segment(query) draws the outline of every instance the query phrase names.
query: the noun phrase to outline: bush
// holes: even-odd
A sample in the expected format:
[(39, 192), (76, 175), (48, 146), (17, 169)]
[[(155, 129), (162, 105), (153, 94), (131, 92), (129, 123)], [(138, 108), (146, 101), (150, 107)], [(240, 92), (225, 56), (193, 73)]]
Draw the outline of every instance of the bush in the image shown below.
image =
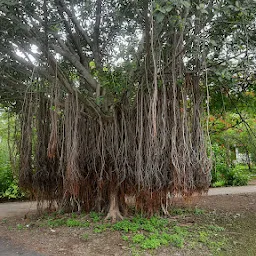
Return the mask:
[(241, 170), (232, 169), (227, 175), (226, 178), (226, 185), (231, 186), (242, 186), (247, 185), (249, 180), (249, 176), (246, 174)]
[(232, 186), (240, 186), (247, 185), (250, 177), (249, 176), (244, 169), (240, 168), (232, 168), (228, 167), (225, 161), (225, 157), (226, 157), (224, 148), (216, 144), (213, 145), (213, 150), (215, 158), (215, 167), (212, 171), (212, 179), (211, 183), (213, 187)]
[(17, 182), (17, 181), (13, 175), (9, 158), (9, 156), (7, 148), (7, 143), (3, 140), (0, 144), (0, 199), (8, 200), (13, 199), (20, 199), (24, 197), (25, 195), (19, 188)]

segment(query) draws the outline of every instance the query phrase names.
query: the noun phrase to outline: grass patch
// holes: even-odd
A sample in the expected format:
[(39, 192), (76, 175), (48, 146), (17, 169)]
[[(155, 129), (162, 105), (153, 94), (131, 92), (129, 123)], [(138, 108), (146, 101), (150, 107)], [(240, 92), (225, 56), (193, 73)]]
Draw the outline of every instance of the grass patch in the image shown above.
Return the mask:
[(102, 214), (101, 214), (94, 212), (90, 212), (89, 217), (90, 215), (91, 220), (96, 223), (96, 222), (100, 222), (98, 221), (102, 220)]
[(104, 223), (100, 225), (96, 225), (93, 230), (94, 233), (101, 233), (107, 231), (111, 226), (112, 225), (108, 223)]
[[(204, 215), (203, 219), (209, 217), (206, 212), (198, 208), (192, 209), (186, 209), (178, 208), (172, 210), (171, 214), (176, 216), (173, 218), (167, 218), (156, 216), (150, 218), (146, 218), (141, 215), (137, 215), (129, 219), (125, 219), (114, 224), (103, 221), (103, 216), (95, 212), (92, 212), (88, 215), (67, 214), (63, 215), (49, 215), (44, 218), (41, 223), (45, 223), (48, 227), (54, 228), (62, 226), (72, 228), (80, 227), (84, 228), (88, 228), (88, 232), (80, 235), (82, 241), (88, 241), (89, 235), (93, 233), (96, 234), (100, 234), (106, 232), (119, 232), (122, 240), (127, 243), (131, 251), (132, 255), (138, 255), (148, 250), (152, 253), (157, 255), (157, 251), (164, 247), (174, 250), (190, 250), (193, 248), (197, 248), (215, 253), (223, 248), (225, 242), (222, 235), (224, 228), (220, 226), (206, 222), (204, 224), (198, 225), (193, 222), (186, 223), (187, 218), (190, 219), (198, 219), (202, 224), (201, 215)], [(23, 227), (18, 228), (18, 229), (22, 229)]]

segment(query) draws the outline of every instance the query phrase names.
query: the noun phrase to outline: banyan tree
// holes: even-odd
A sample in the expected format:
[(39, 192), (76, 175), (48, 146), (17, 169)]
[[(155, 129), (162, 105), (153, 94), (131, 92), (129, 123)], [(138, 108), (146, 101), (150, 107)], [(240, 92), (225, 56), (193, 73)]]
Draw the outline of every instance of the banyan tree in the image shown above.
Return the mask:
[(2, 83), (14, 88), (19, 97), (15, 102), (19, 107), (20, 132), (19, 151), (19, 185), (33, 193), (39, 201), (47, 200), (56, 202), (60, 208), (82, 211), (102, 211), (108, 213), (107, 218), (115, 219), (123, 217), (127, 209), (126, 198), (133, 195), (136, 210), (151, 215), (160, 211), (167, 213), (172, 196), (177, 194), (189, 196), (196, 192), (207, 191), (210, 181), (210, 173), (211, 165), (207, 155), (207, 138), (202, 127), (202, 113), (206, 103), (207, 69), (206, 62), (209, 22), (213, 16), (213, 1), (148, 1), (90, 0), (86, 1), (72, 0), (19, 0), (15, 1), (1, 1), (0, 7), (1, 29), (1, 60)]

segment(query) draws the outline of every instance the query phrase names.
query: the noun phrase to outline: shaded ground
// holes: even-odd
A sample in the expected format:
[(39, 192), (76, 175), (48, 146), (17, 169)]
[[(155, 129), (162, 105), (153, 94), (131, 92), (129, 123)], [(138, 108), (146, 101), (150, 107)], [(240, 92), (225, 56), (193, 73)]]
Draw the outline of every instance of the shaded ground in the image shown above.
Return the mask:
[[(0, 223), (0, 255), (7, 256), (17, 255), (36, 256), (36, 254), (6, 254), (3, 248), (11, 248), (3, 246), (7, 241), (17, 245), (20, 250), (21, 247), (40, 253), (41, 255), (54, 256), (66, 255), (71, 256), (93, 256), (104, 255), (108, 256), (135, 255), (127, 243), (122, 238), (120, 232), (110, 231), (96, 233), (84, 228), (79, 228), (59, 227), (53, 228), (41, 226), (42, 220), (32, 217), (27, 214), (27, 207), (22, 208), (22, 214), (17, 217), (4, 218)], [(205, 209), (206, 213), (197, 215), (186, 215), (186, 213), (177, 217), (178, 222), (186, 226), (206, 224), (224, 227), (225, 244), (221, 251), (215, 251), (214, 255), (252, 255), (256, 255), (256, 190), (256, 186), (250, 186), (249, 193), (241, 194), (236, 194), (233, 188), (212, 189), (209, 194), (222, 193), (222, 195), (215, 195), (187, 200), (185, 204), (187, 208)], [(193, 249), (182, 249), (166, 247), (154, 252), (148, 251), (138, 255), (184, 255), (188, 256), (193, 255), (213, 255), (213, 253), (204, 250), (199, 246)], [(0, 205), (0, 216), (4, 215), (2, 210), (4, 209), (14, 215), (12, 203), (8, 203), (7, 206)], [(89, 234), (87, 239), (81, 239), (85, 231)], [(28, 206), (33, 212), (35, 205), (28, 203)], [(241, 192), (246, 191), (242, 186), (237, 188)], [(178, 208), (182, 207), (179, 201), (174, 207)], [(9, 253), (14, 253), (15, 249)]]
[(3, 256), (15, 256), (19, 255), (26, 256), (40, 256), (40, 254), (35, 252), (33, 252), (26, 250), (21, 246), (14, 246), (12, 241), (9, 240), (4, 238), (0, 238), (0, 255)]

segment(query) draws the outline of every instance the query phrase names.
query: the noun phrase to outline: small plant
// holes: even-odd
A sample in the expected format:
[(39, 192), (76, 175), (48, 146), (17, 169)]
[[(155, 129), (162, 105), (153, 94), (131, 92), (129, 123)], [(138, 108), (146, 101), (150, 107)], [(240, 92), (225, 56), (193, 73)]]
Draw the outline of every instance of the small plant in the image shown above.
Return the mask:
[(101, 224), (103, 225), (99, 225), (95, 226), (93, 231), (95, 232), (93, 233), (101, 233), (105, 231), (112, 226), (109, 224)]
[(151, 237), (145, 239), (140, 245), (142, 249), (156, 249), (160, 247), (161, 245), (161, 240), (155, 236), (151, 236)]
[(134, 232), (138, 231), (140, 227), (140, 225), (138, 223), (132, 222), (128, 220), (123, 220), (119, 222), (118, 222), (115, 224), (114, 224), (113, 228), (116, 230), (127, 232), (131, 231)]
[(73, 219), (77, 218), (77, 214), (76, 213), (72, 213), (71, 216), (72, 220)]
[(142, 234), (137, 234), (135, 235), (134, 235), (132, 239), (133, 243), (141, 243), (144, 239), (145, 241), (145, 236)]
[(199, 232), (199, 241), (203, 243), (207, 243), (209, 238), (207, 232), (203, 231)]
[(185, 211), (184, 209), (176, 208), (177, 209), (172, 209), (171, 214), (174, 215), (182, 215), (186, 212)]
[(17, 229), (19, 230), (21, 230), (25, 227), (21, 224), (17, 224)]
[(209, 225), (208, 228), (213, 231), (218, 232), (224, 231), (225, 229), (225, 228), (215, 225)]
[(195, 208), (194, 210), (194, 214), (197, 215), (201, 215), (205, 213), (205, 211), (201, 209)]
[(88, 240), (89, 236), (90, 235), (86, 233), (82, 235), (82, 239), (86, 241)]
[(7, 219), (2, 219), (2, 223), (7, 223)]
[(170, 234), (169, 241), (170, 243), (176, 247), (181, 248), (185, 247), (184, 246), (184, 239), (181, 235), (175, 234), (171, 235)]
[(63, 226), (66, 224), (66, 220), (64, 219), (49, 219), (47, 224), (52, 228), (56, 227)]
[(188, 233), (187, 229), (185, 227), (175, 226), (174, 225), (173, 230), (174, 230), (176, 234), (178, 234), (182, 236), (186, 236)]
[(93, 222), (99, 222), (101, 219), (101, 215), (98, 213), (94, 212), (90, 212), (90, 214), (89, 215)]
[(122, 238), (124, 241), (128, 241), (129, 239), (129, 237), (125, 235), (123, 235)]
[(89, 226), (89, 222), (82, 222), (76, 219), (69, 219), (66, 221), (66, 225), (69, 227), (87, 227)]
[(226, 181), (224, 180), (219, 180), (215, 182), (211, 185), (214, 187), (224, 187), (226, 183)]

